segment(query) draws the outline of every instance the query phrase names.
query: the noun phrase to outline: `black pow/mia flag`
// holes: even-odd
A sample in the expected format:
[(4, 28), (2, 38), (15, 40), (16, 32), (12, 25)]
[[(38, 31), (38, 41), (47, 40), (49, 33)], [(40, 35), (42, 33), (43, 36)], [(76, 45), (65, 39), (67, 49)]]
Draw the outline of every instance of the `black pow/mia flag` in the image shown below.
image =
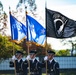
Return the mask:
[(62, 14), (56, 11), (53, 11), (49, 9), (46, 9), (46, 35), (47, 37), (60, 38), (67, 38), (76, 36), (76, 21), (75, 21), (71, 19), (70, 19)]

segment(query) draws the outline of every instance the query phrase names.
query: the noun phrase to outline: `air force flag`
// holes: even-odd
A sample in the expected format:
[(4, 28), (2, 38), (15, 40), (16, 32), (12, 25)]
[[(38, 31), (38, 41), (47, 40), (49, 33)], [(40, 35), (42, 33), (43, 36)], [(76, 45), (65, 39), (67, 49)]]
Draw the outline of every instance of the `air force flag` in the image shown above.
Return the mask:
[(11, 28), (11, 32), (12, 40), (15, 40), (19, 41), (26, 36), (27, 32), (27, 30), (25, 26), (25, 25), (20, 22), (14, 17), (10, 14), (10, 20)]
[(31, 16), (27, 15), (26, 16), (26, 20), (27, 18), (26, 22), (28, 23), (26, 23), (28, 27), (28, 40), (31, 41), (35, 42), (39, 44), (42, 44), (43, 45), (46, 39), (46, 29), (38, 22), (33, 18)]

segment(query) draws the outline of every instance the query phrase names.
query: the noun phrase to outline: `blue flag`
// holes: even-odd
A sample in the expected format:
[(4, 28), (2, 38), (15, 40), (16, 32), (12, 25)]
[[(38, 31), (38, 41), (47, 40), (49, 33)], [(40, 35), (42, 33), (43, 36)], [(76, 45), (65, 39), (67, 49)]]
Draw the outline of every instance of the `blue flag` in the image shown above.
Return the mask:
[(18, 21), (15, 17), (10, 14), (10, 20), (11, 28), (11, 32), (12, 40), (16, 40), (19, 41), (25, 37), (27, 33), (27, 30), (25, 25)]
[(42, 45), (45, 43), (46, 37), (46, 29), (39, 23), (33, 18), (28, 15), (26, 15), (26, 23), (28, 27), (28, 40), (31, 41), (35, 42)]

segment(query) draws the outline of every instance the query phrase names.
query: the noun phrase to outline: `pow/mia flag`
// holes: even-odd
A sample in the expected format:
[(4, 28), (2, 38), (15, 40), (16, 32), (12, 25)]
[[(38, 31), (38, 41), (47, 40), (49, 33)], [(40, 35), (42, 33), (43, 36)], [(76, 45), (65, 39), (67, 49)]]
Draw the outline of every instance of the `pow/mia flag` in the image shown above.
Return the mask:
[(70, 19), (62, 14), (58, 12), (50, 10), (51, 9), (46, 9), (46, 28), (47, 32), (46, 30), (47, 37), (60, 38), (67, 38), (76, 36), (76, 21), (75, 21), (71, 19)]

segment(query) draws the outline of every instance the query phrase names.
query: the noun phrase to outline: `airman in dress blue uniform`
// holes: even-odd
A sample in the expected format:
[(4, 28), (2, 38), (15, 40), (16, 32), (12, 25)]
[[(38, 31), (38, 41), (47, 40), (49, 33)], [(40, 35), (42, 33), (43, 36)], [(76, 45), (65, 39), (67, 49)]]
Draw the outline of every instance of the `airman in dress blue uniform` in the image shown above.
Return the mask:
[[(30, 75), (42, 75), (42, 68), (41, 68), (41, 62), (38, 59), (36, 59), (36, 53), (38, 52), (36, 50), (31, 50), (29, 55), (27, 56), (25, 61), (26, 61), (26, 64), (28, 62), (28, 73), (30, 68)], [(28, 60), (30, 60), (28, 61)], [(26, 61), (27, 60), (27, 61)], [(30, 65), (29, 64), (30, 64)]]
[(21, 51), (17, 51), (15, 55), (12, 57), (12, 61), (10, 63), (10, 67), (15, 67), (16, 73), (16, 75), (23, 75), (23, 71), (21, 67), (23, 62), (22, 58), (23, 54)]
[(47, 56), (44, 57), (43, 66), (44, 67), (46, 67), (46, 61), (47, 63), (47, 70), (46, 68), (48, 75), (59, 75), (59, 64), (54, 58), (55, 52), (51, 50), (48, 50), (47, 52)]

